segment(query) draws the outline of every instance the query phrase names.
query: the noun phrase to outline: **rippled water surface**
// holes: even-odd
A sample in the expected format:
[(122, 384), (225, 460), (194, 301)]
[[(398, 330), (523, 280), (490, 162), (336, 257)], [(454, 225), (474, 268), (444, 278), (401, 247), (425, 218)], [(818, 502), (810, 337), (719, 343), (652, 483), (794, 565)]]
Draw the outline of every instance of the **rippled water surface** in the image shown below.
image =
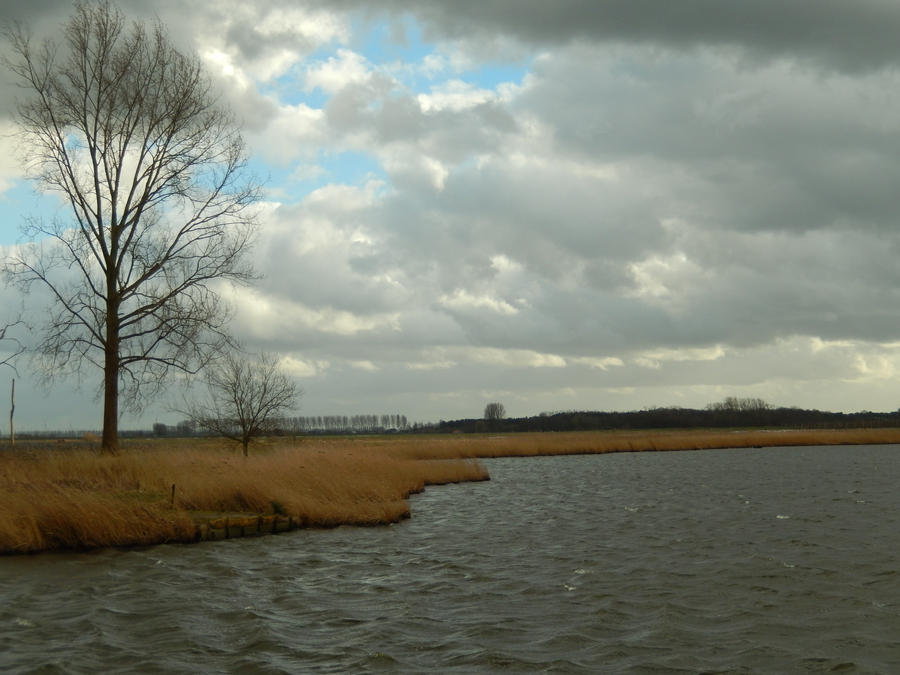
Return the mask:
[(392, 527), (305, 531), (254, 539), (74, 555), (46, 555), (0, 559), (0, 670), (12, 672), (512, 672), (900, 672), (900, 522), (900, 447), (862, 447), (736, 450), (488, 460), (492, 482), (433, 487), (413, 498), (413, 519)]

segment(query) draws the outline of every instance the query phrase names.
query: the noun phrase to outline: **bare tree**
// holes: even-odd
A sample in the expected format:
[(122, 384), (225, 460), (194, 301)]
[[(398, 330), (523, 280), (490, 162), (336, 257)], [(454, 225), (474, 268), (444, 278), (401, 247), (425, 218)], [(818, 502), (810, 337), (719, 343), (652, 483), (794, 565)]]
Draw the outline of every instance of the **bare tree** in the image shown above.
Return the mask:
[(498, 402), (491, 402), (486, 405), (484, 412), (484, 419), (489, 422), (496, 422), (504, 418), (506, 414), (503, 404)]
[(232, 115), (220, 106), (198, 58), (177, 51), (162, 26), (129, 22), (109, 3), (77, 3), (59, 41), (35, 44), (20, 25), (6, 32), (15, 54), (7, 63), (25, 93), (17, 108), (31, 176), (41, 190), (62, 195), (70, 207), (68, 220), (32, 221), (24, 228), (31, 241), (5, 265), (8, 276), (26, 291), (34, 284), (44, 288), (52, 299), (38, 351), (45, 375), (80, 371), (86, 363), (103, 370), (103, 449), (117, 452), (120, 393), (127, 408), (139, 411), (146, 399), (159, 391), (170, 368), (194, 374), (230, 341), (224, 329), (229, 317), (215, 289), (217, 280), (248, 281), (253, 273), (243, 258), (255, 232), (251, 208), (259, 191), (246, 177), (244, 144)]
[(201, 427), (242, 444), (244, 456), (248, 456), (248, 447), (251, 439), (270, 432), (285, 414), (295, 407), (300, 394), (295, 385), (278, 367), (278, 360), (273, 354), (263, 354), (254, 358), (246, 358), (231, 352), (217, 362), (209, 366), (206, 371), (207, 399), (201, 402), (187, 403), (183, 412)]
[(742, 398), (730, 396), (720, 402), (712, 403), (707, 405), (707, 410), (722, 412), (760, 412), (772, 409), (773, 406), (761, 398)]

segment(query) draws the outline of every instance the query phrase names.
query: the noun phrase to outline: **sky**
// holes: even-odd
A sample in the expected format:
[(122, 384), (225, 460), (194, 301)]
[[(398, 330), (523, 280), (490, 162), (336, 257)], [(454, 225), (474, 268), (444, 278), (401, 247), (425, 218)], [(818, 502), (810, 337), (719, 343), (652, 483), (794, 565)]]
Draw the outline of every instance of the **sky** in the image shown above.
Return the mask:
[[(501, 401), (512, 418), (560, 410), (634, 410), (658, 406), (700, 407), (728, 396), (763, 398), (771, 404), (838, 411), (895, 410), (900, 406), (900, 188), (900, 4), (889, 0), (681, 0), (677, 3), (642, 0), (294, 0), (230, 1), (125, 0), (118, 5), (134, 19), (160, 19), (182, 50), (195, 51), (241, 123), (253, 170), (266, 179), (253, 261), (263, 278), (250, 287), (226, 289), (235, 312), (232, 332), (252, 351), (274, 351), (304, 393), (297, 415), (398, 413), (418, 422), (481, 416), (486, 402)], [(17, 377), (17, 429), (99, 428), (98, 372), (84, 371), (80, 388), (59, 379), (47, 390), (25, 360)], [(15, 246), (23, 218), (59, 210), (52, 197), (35, 195), (14, 150), (14, 87), (0, 74), (0, 245)], [(1, 2), (2, 18), (25, 22), (39, 35), (54, 36), (72, 8), (68, 1)], [(123, 429), (177, 421), (165, 396), (138, 415), (122, 414)], [(10, 315), (22, 301), (3, 291)]]

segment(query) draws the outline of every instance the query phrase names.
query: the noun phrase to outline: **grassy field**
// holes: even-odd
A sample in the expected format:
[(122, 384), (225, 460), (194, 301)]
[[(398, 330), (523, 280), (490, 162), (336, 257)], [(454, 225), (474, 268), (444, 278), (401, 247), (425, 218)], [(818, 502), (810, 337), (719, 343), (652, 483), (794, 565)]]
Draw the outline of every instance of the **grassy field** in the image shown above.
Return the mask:
[(821, 431), (718, 431), (594, 432), (482, 435), (318, 437), (273, 440), (256, 445), (246, 459), (234, 448), (210, 439), (125, 441), (120, 456), (101, 455), (89, 444), (77, 442), (21, 443), (0, 453), (0, 553), (18, 553), (60, 549), (80, 549), (194, 540), (199, 513), (286, 514), (304, 526), (367, 525), (391, 523), (410, 515), (407, 497), (429, 485), (488, 479), (488, 473), (477, 459), (491, 457), (769, 446), (900, 443), (900, 428)]

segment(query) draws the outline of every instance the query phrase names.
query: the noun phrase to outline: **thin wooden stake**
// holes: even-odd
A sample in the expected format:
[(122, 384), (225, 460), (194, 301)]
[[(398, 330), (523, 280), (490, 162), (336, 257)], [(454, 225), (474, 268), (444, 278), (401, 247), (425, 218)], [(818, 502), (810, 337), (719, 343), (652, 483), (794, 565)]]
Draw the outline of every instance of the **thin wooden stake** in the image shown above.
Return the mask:
[(11, 396), (10, 423), (10, 444), (14, 445), (15, 441), (14, 428), (14, 419), (13, 421), (15, 406), (14, 400), (15, 388), (15, 378), (12, 379)]

